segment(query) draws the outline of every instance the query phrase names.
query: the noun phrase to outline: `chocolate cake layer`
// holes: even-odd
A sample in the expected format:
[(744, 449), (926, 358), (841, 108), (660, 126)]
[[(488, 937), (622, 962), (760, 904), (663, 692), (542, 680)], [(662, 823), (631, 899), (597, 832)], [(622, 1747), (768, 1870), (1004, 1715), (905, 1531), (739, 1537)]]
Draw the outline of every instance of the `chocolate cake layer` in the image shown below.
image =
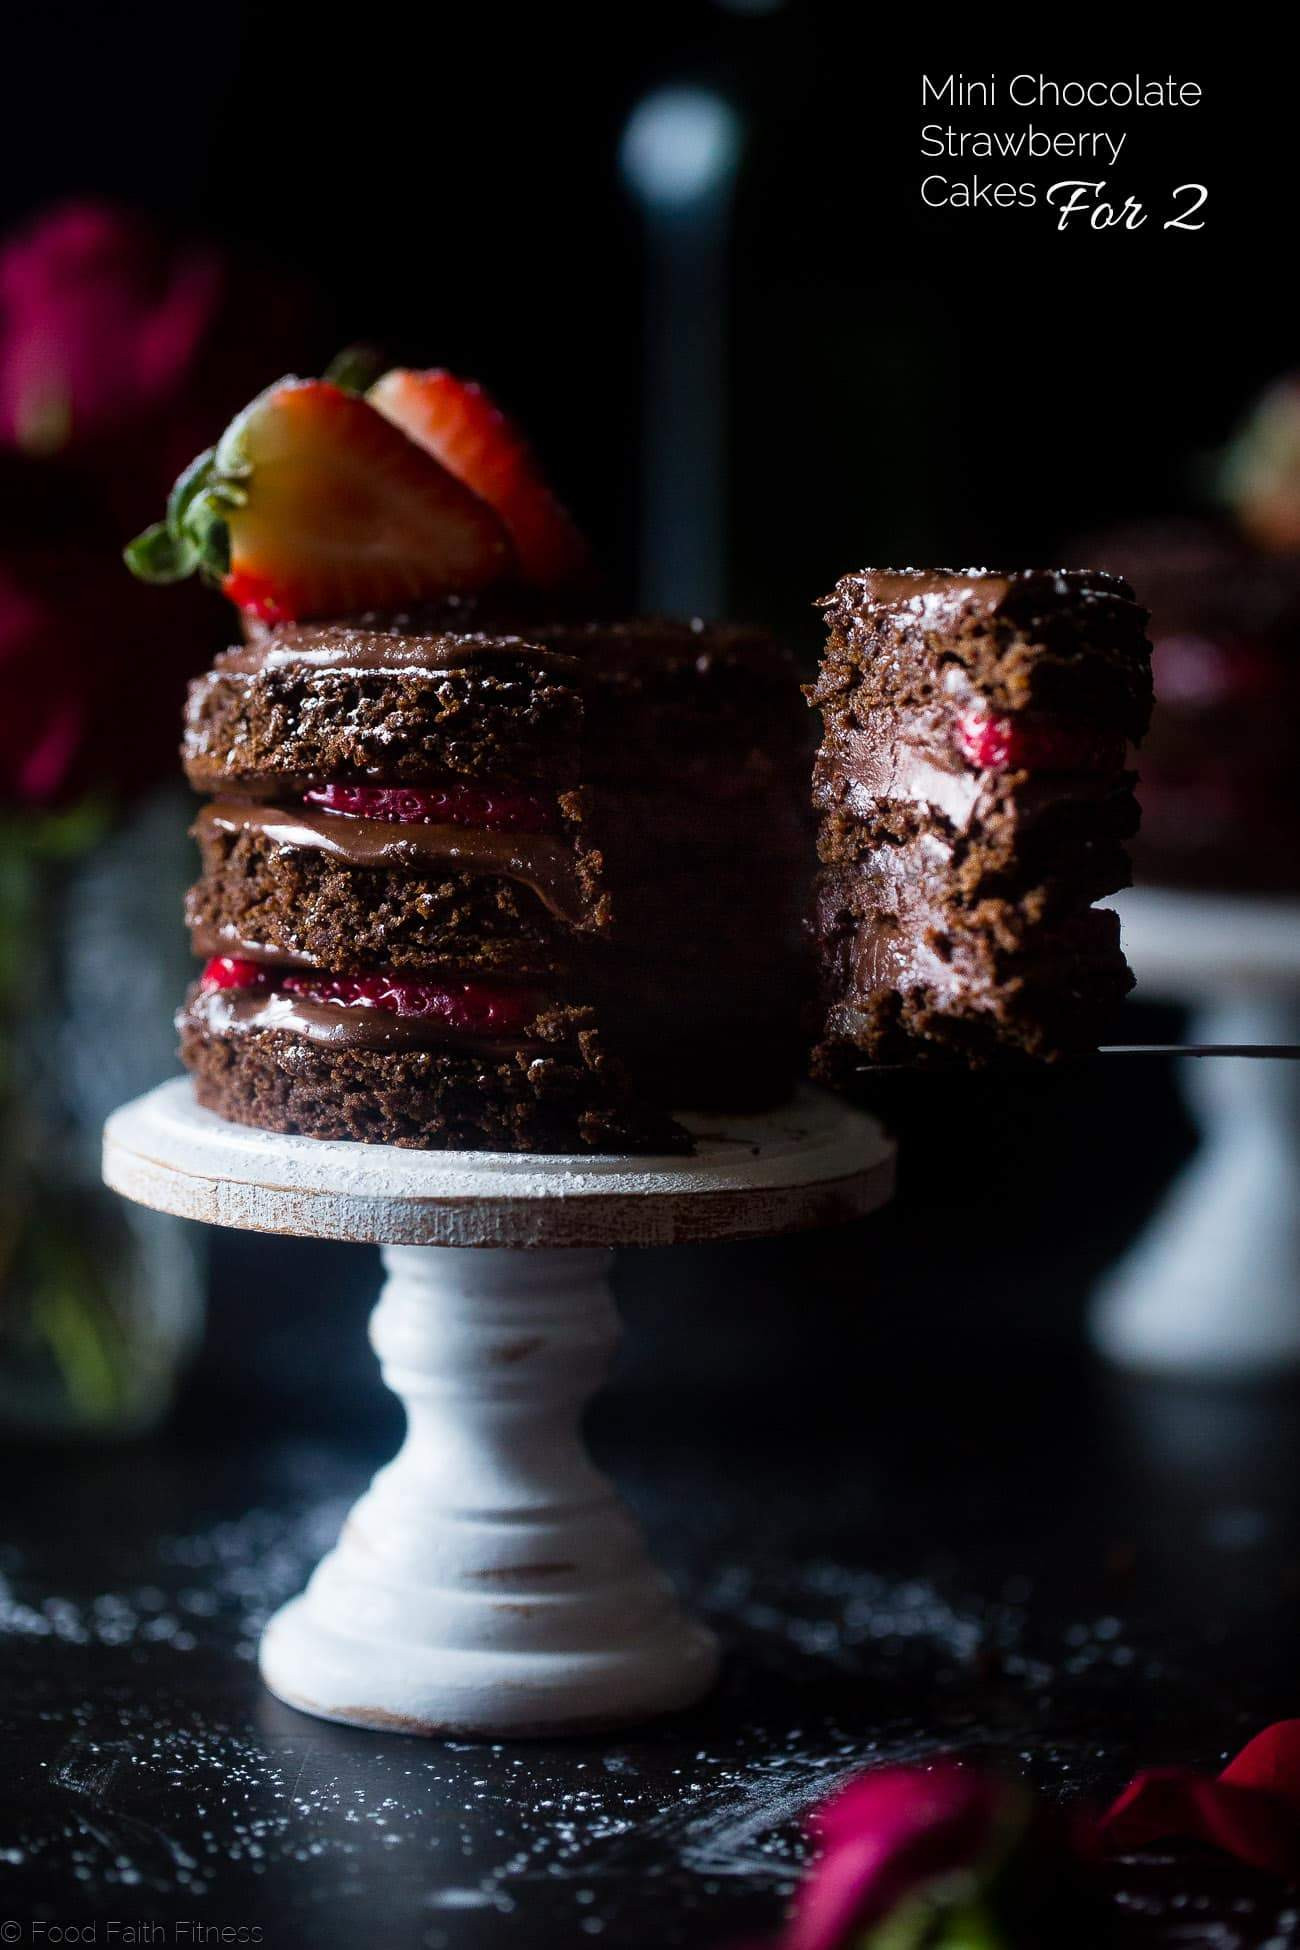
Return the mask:
[(925, 704), (962, 681), (997, 711), (1035, 710), (1084, 717), (1135, 741), (1143, 736), (1151, 709), (1150, 648), (1145, 636), (1146, 614), (1123, 579), (1098, 571), (866, 570), (843, 578), (823, 603), (830, 631), (812, 702), (823, 710), (827, 723), (865, 722), (873, 706)]
[(1135, 773), (1112, 765), (1091, 771), (1049, 772), (1014, 766), (1000, 772), (976, 768), (962, 755), (953, 737), (949, 705), (874, 710), (867, 724), (829, 727), (814, 767), (813, 804), (822, 815), (817, 849), (823, 863), (864, 857), (885, 840), (902, 848), (919, 833), (939, 834), (945, 840), (954, 887), (966, 901), (1032, 887), (1048, 876), (1059, 881), (1070, 899), (1096, 899), (1129, 884), (1128, 841), (1139, 822)]
[(736, 625), (651, 619), (627, 622), (532, 626), (539, 642), (573, 657), (582, 665), (585, 708), (584, 780), (621, 789), (642, 782), (675, 786), (682, 798), (709, 806), (774, 783), (786, 790), (790, 763), (809, 746), (805, 726), (797, 709), (798, 671), (790, 653), (764, 632)]
[(581, 701), (575, 660), (510, 637), (428, 635), (411, 637), (338, 625), (285, 625), (225, 652), (190, 689), (183, 747), (186, 774), (197, 791), (216, 792), (353, 780), (395, 785), (450, 777), (550, 783), (563, 788), (577, 783)]
[(249, 642), (226, 652), (191, 689), (184, 747), (187, 776), (200, 792), (288, 779), (298, 785), (347, 779), (414, 784), (445, 775), (521, 782), (630, 784), (673, 776), (686, 793), (710, 799), (779, 779), (787, 756), (807, 747), (807, 734), (793, 705), (799, 679), (791, 654), (763, 632), (734, 625), (652, 619), (605, 623), (529, 620), (513, 603), (496, 618), (490, 605), (461, 602), (452, 613), (484, 627), (477, 635), (447, 632), (448, 606), (319, 626), (251, 624)]
[(1034, 900), (1021, 904), (987, 902), (957, 918), (943, 896), (941, 871), (918, 887), (909, 880), (896, 884), (892, 904), (880, 887), (850, 868), (832, 868), (819, 875), (814, 922), (823, 957), (826, 1008), (823, 1037), (814, 1053), (813, 1075), (836, 1086), (861, 1073), (864, 1063), (923, 1065), (958, 1060), (981, 1063), (1013, 1056), (1048, 1060), (1094, 1048), (1110, 1016), (1133, 984), (1119, 947), (1119, 917), (1107, 910), (1085, 908), (1068, 915), (1045, 915)]
[(203, 992), (195, 987), (178, 1019), (182, 1058), (194, 1075), (197, 1097), (203, 1105), (235, 1121), (293, 1134), (431, 1149), (470, 1149), (580, 1153), (593, 1151), (676, 1152), (690, 1148), (685, 1135), (671, 1120), (634, 1104), (619, 1066), (602, 1050), (590, 1011), (557, 1006), (543, 1010), (522, 1037), (491, 1042), (449, 1035), (437, 1040), (429, 1025), (368, 1010)]
[[(529, 975), (560, 970), (570, 963), (572, 934), (605, 925), (609, 905), (600, 888), (600, 856), (550, 836), (493, 834), (316, 815), (306, 825), (297, 812), (223, 800), (203, 810), (196, 827), (203, 872), (187, 898), (186, 918), (201, 953), (300, 963), (323, 969), (423, 971), (442, 965)], [(431, 835), (452, 835), (440, 852)], [(357, 831), (383, 825), (378, 835)]]
[(832, 1081), (861, 1071), (865, 1063), (1058, 1056), (1094, 1046), (1111, 1010), (1131, 984), (1112, 915), (1090, 912), (1090, 903), (1129, 882), (1127, 845), (1138, 818), (1125, 744), (1144, 730), (1151, 688), (1143, 614), (1126, 583), (1091, 572), (908, 571), (868, 571), (844, 578), (825, 605), (832, 625), (826, 658), (809, 698), (823, 709), (824, 735), (814, 772), (814, 806), (821, 816), (815, 930), (821, 954), (823, 1033), (814, 1055), (814, 1071)]

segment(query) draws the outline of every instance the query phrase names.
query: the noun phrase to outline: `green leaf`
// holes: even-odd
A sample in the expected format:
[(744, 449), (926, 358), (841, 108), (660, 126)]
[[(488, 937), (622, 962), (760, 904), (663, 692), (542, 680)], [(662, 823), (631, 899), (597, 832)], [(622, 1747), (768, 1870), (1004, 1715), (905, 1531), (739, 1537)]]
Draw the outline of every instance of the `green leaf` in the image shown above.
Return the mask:
[(214, 446), (200, 454), (185, 468), (175, 482), (168, 499), (165, 520), (168, 529), (175, 537), (183, 532), (187, 513), (196, 496), (208, 486), (212, 474), (216, 451)]
[(175, 536), (165, 523), (155, 523), (125, 546), (123, 558), (129, 570), (140, 580), (155, 584), (170, 584), (184, 579), (194, 572), (199, 563), (199, 550), (187, 536)]
[(198, 570), (206, 581), (220, 582), (228, 571), (231, 556), (227, 514), (247, 504), (248, 490), (246, 483), (252, 472), (245, 436), (250, 421), (267, 397), (286, 384), (302, 384), (289, 376), (266, 389), (229, 424), (217, 445), (198, 455), (180, 474), (169, 495), (165, 521), (148, 528), (122, 551), (128, 568), (142, 581), (165, 584), (182, 580)]
[(1010, 1950), (1010, 1938), (981, 1897), (949, 1902), (924, 1893), (904, 1900), (888, 1916), (854, 1940), (854, 1950)]
[(347, 392), (363, 395), (387, 368), (388, 363), (385, 357), (376, 347), (362, 343), (348, 346), (338, 353), (324, 371), (322, 378)]
[(200, 573), (209, 581), (219, 581), (227, 574), (230, 564), (230, 548), (229, 529), (214, 496), (205, 495), (192, 509), (188, 521), (190, 538), (198, 552)]

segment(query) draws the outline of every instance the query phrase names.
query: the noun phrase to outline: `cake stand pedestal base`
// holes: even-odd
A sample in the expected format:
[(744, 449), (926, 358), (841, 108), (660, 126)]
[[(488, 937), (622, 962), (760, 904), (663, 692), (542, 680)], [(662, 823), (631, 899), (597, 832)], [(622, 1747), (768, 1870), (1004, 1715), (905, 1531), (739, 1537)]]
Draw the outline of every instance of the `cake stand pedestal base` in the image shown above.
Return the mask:
[(601, 1381), (619, 1330), (608, 1278), (613, 1253), (597, 1248), (524, 1253), (501, 1249), (397, 1247), (384, 1249), (387, 1279), (369, 1331), (387, 1383), (405, 1404), (409, 1431), (398, 1455), (375, 1479), (302, 1595), (272, 1618), (261, 1644), (261, 1668), (268, 1687), (287, 1702), (329, 1718), (420, 1732), (535, 1733), (635, 1719), (691, 1703), (711, 1685), (717, 1665), (713, 1636), (683, 1617), (668, 1583), (652, 1568), (635, 1524), (585, 1454), (578, 1431), (581, 1408)]
[(652, 1566), (637, 1524), (587, 1457), (578, 1426), (583, 1405), (602, 1380), (619, 1329), (609, 1284), (613, 1245), (760, 1236), (862, 1215), (885, 1201), (892, 1187), (893, 1150), (872, 1120), (814, 1092), (767, 1116), (694, 1121), (699, 1152), (691, 1159), (517, 1157), (505, 1154), (429, 1153), (280, 1136), (230, 1124), (196, 1107), (187, 1081), (168, 1084), (115, 1114), (105, 1132), (105, 1180), (145, 1204), (230, 1226), (381, 1242), (387, 1277), (370, 1328), (385, 1380), (404, 1403), (409, 1430), (398, 1456), (377, 1475), (303, 1593), (271, 1618), (260, 1646), (264, 1680), (283, 1701), (328, 1720), (427, 1735), (539, 1735), (621, 1725), (692, 1704), (711, 1686), (718, 1664), (713, 1635), (685, 1617), (667, 1580)]
[[(1141, 1238), (1096, 1289), (1089, 1328), (1098, 1351), (1120, 1366), (1194, 1379), (1252, 1379), (1300, 1365), (1300, 1063), (1211, 1056), (1181, 1062), (1183, 1088), (1202, 1140), (1195, 1156), (1177, 1177)], [(1300, 1040), (1300, 904), (1257, 897), (1214, 896), (1141, 888), (1116, 899), (1141, 999), (1170, 998), (1193, 1003), (1188, 1039), (1195, 1044), (1293, 1044)]]

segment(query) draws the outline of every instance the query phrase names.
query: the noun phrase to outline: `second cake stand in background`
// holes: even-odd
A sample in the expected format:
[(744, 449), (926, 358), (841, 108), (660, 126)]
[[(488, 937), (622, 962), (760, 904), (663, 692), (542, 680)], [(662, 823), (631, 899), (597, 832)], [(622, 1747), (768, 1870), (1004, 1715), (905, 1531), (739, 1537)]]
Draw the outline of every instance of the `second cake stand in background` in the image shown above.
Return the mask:
[(669, 1584), (649, 1561), (637, 1524), (587, 1458), (578, 1428), (582, 1406), (601, 1381), (619, 1330), (608, 1279), (614, 1248), (767, 1236), (857, 1218), (886, 1202), (893, 1188), (893, 1147), (872, 1119), (812, 1090), (763, 1116), (685, 1118), (698, 1147), (690, 1158), (440, 1153), (282, 1135), (236, 1125), (198, 1107), (186, 1078), (166, 1084), (115, 1113), (105, 1129), (104, 1176), (110, 1187), (145, 1206), (222, 1226), (381, 1244), (387, 1277), (370, 1329), (385, 1379), (407, 1409), (406, 1442), (356, 1506), (305, 1591), (270, 1619), (260, 1648), (263, 1679), (283, 1701), (329, 1720), (419, 1734), (537, 1735), (619, 1725), (691, 1704), (712, 1685), (718, 1660), (713, 1635), (684, 1615)]
[[(1181, 1080), (1202, 1141), (1138, 1241), (1106, 1278), (1093, 1299), (1090, 1332), (1099, 1351), (1121, 1366), (1196, 1379), (1249, 1379), (1300, 1365), (1300, 1062), (1224, 1056), (1180, 1060)], [(1186, 1038), (1191, 1045), (1287, 1046), (1300, 1042), (1300, 901), (1260, 895), (1222, 895), (1137, 886), (1114, 899), (1140, 1000), (1175, 1000), (1193, 1005)]]

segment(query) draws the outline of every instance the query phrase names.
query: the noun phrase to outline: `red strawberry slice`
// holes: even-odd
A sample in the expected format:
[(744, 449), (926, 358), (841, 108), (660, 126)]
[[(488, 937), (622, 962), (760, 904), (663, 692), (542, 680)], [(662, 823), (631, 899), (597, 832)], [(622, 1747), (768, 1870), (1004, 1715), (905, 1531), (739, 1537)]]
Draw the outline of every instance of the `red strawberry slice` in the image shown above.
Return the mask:
[(955, 722), (954, 735), (958, 750), (973, 768), (988, 770), (1017, 769), (1058, 772), (1122, 769), (1124, 761), (1124, 740), (1085, 724), (1029, 714), (1014, 717), (975, 710), (964, 713)]
[(229, 568), (222, 585), (227, 594), (267, 620), (336, 615), (483, 587), (512, 569), (513, 550), (496, 514), (431, 455), (360, 398), (324, 381), (285, 380), (266, 391), (232, 423), (217, 448), (209, 491), (220, 497), (229, 540)]
[(247, 959), (221, 956), (212, 958), (206, 963), (200, 978), (200, 987), (208, 991), (227, 989), (256, 991), (269, 989), (272, 984), (272, 971), (257, 962)]
[(444, 823), (506, 831), (554, 832), (560, 823), (554, 799), (516, 787), (484, 786), (453, 780), (443, 785), (414, 788), (332, 784), (306, 791), (305, 801), (341, 815), (407, 823)]
[(446, 984), (405, 980), (386, 975), (354, 976), (292, 975), (282, 978), (282, 989), (317, 1004), (375, 1008), (399, 1016), (442, 1020), (449, 1028), (477, 1032), (509, 1034), (525, 1028), (536, 1016), (541, 1002), (535, 992), (476, 982)]
[(386, 373), (366, 395), (373, 406), (497, 510), (512, 538), (525, 580), (540, 586), (553, 587), (579, 579), (590, 564), (587, 546), (575, 524), (551, 491), (524, 436), (481, 387), (438, 368), (422, 371), (398, 368)]
[(228, 573), (222, 580), (222, 591), (246, 616), (267, 624), (293, 620), (293, 614), (285, 608), (282, 598), (275, 584), (269, 577), (243, 571)]

